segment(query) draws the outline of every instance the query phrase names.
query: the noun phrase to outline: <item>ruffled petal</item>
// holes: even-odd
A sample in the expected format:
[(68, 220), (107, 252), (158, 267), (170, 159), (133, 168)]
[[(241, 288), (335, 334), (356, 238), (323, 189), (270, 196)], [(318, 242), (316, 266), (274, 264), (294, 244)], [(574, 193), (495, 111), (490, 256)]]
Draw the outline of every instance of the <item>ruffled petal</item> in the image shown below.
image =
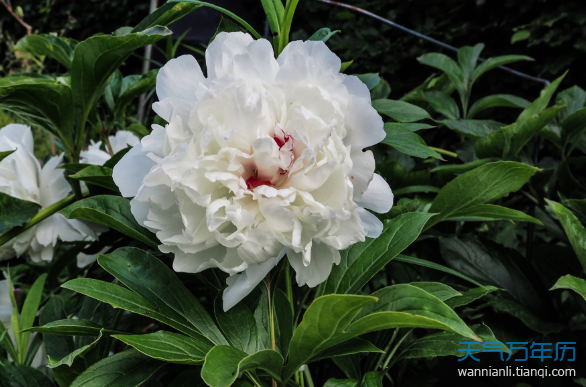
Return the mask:
[(196, 101), (196, 91), (201, 83), (205, 84), (206, 80), (196, 59), (190, 55), (183, 55), (177, 58), (172, 59), (161, 68), (157, 76), (156, 87), (157, 97), (161, 100), (171, 97), (189, 101)]
[(290, 264), (296, 272), (296, 280), (299, 286), (307, 285), (310, 287), (314, 287), (325, 281), (330, 274), (334, 263), (339, 265), (340, 259), (340, 251), (324, 243), (314, 242), (311, 247), (311, 259), (307, 266), (304, 257), (305, 253), (297, 253), (287, 248), (287, 254)]

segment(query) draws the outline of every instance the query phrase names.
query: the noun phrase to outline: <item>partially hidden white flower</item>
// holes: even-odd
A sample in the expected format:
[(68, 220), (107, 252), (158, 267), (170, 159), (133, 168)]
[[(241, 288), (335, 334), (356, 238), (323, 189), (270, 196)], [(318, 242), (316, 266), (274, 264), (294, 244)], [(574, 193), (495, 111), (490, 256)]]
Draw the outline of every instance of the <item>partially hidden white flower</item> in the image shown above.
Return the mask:
[(169, 123), (165, 127), (153, 124), (153, 131), (123, 157), (114, 169), (113, 177), (124, 197), (134, 197), (131, 202), (132, 212), (139, 223), (154, 232), (162, 243), (159, 248), (162, 252), (175, 254), (174, 269), (179, 272), (196, 272), (216, 267), (230, 274), (224, 294), (224, 310), (229, 309), (247, 295), (286, 254), (295, 271), (298, 284), (314, 287), (328, 278), (333, 265), (340, 262), (340, 251), (368, 237), (378, 237), (382, 231), (382, 223), (366, 209), (384, 213), (392, 207), (393, 195), (387, 183), (375, 171), (373, 152), (362, 150), (385, 139), (383, 121), (371, 105), (369, 90), (358, 78), (340, 73), (341, 61), (323, 42), (291, 42), (275, 60), (271, 44), (265, 39), (255, 40), (245, 33), (220, 33), (206, 51), (207, 78), (193, 56), (182, 56), (167, 63), (158, 73), (156, 90), (160, 101), (152, 105), (155, 112)]
[[(0, 324), (3, 324), (6, 329), (11, 340), (16, 349), (16, 344), (14, 334), (12, 327), (11, 320), (13, 309), (12, 303), (10, 297), (10, 293), (14, 290), (10, 288), (8, 280), (0, 280)], [(39, 367), (48, 363), (44, 344), (42, 344), (35, 356), (31, 365), (34, 367)], [(29, 340), (29, 346), (34, 337), (35, 333), (33, 333)]]
[[(48, 160), (42, 168), (39, 162), (33, 154), (34, 145), (31, 130), (28, 126), (17, 124), (12, 124), (0, 129), (0, 151), (17, 150), (0, 161), (0, 192), (10, 195), (19, 199), (34, 202), (45, 208), (67, 197), (71, 189), (63, 174), (64, 170), (56, 168), (62, 163), (63, 155), (53, 157)], [(16, 256), (28, 255), (35, 262), (52, 261), (55, 246), (59, 238), (64, 241), (87, 241), (96, 240), (98, 232), (103, 231), (99, 225), (91, 225), (79, 220), (68, 220), (62, 214), (56, 213), (27, 230), (0, 247), (0, 260), (10, 259)]]
[[(81, 151), (80, 154), (81, 158), (80, 162), (83, 163), (95, 165), (102, 165), (112, 157), (110, 153), (101, 149), (102, 145), (102, 141), (95, 142), (91, 139), (91, 143), (86, 151)], [(114, 135), (108, 136), (108, 140), (114, 154), (115, 154), (129, 146), (136, 146), (140, 141), (140, 139), (130, 131), (120, 130)]]

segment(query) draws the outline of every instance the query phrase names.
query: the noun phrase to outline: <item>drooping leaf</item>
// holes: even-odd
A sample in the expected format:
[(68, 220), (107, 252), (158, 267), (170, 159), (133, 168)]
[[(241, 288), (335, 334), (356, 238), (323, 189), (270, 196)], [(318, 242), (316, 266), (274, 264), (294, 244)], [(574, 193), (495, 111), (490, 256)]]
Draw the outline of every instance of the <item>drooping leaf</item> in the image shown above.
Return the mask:
[(411, 282), (410, 285), (420, 288), (428, 293), (433, 295), (442, 301), (445, 301), (453, 297), (458, 297), (463, 295), (449, 286), (441, 283), (435, 282)]
[(233, 347), (221, 345), (213, 348), (206, 356), (204, 365), (201, 372), (203, 380), (211, 387), (228, 387), (235, 381), (239, 373), (249, 370), (261, 369), (267, 372), (279, 382), (283, 363), (283, 358), (278, 352), (271, 350), (262, 350), (250, 355)]
[(384, 227), (380, 236), (375, 239), (367, 238), (366, 242), (357, 243), (341, 253), (341, 260), (339, 265), (333, 267), (330, 275), (324, 283), (320, 284), (316, 292), (316, 297), (331, 293), (344, 294), (356, 293), (382, 268), (416, 239), (426, 223), (435, 214), (415, 212), (410, 212), (384, 222)]
[(50, 358), (47, 367), (54, 369), (58, 369), (60, 367), (72, 367), (73, 363), (78, 359), (84, 357), (92, 350), (97, 347), (98, 344), (102, 338), (104, 333), (101, 331), (95, 340), (89, 344), (81, 347), (75, 350), (63, 358), (58, 360)]
[(480, 204), (471, 207), (467, 207), (453, 213), (448, 219), (454, 220), (477, 221), (489, 221), (506, 220), (528, 222), (534, 223), (539, 225), (543, 225), (539, 220), (526, 214), (526, 213), (500, 206), (489, 204)]
[(32, 34), (21, 38), (14, 47), (14, 51), (21, 51), (36, 55), (49, 57), (55, 59), (69, 69), (71, 66), (73, 55), (73, 50), (71, 42), (63, 38), (57, 36), (46, 34)]
[(32, 202), (19, 199), (4, 193), (0, 193), (0, 211), (2, 215), (0, 217), (0, 234), (12, 227), (20, 226), (24, 224), (34, 217), (41, 208), (39, 204)]
[(105, 329), (104, 327), (89, 320), (81, 319), (64, 319), (51, 322), (42, 326), (27, 328), (29, 329), (23, 329), (23, 331), (37, 332), (45, 334), (76, 336), (98, 336), (102, 330), (106, 335), (118, 334), (122, 334), (124, 333), (114, 330)]
[(493, 57), (488, 59), (482, 63), (474, 70), (472, 78), (472, 82), (474, 82), (484, 73), (497, 67), (516, 62), (525, 60), (529, 61), (533, 61), (533, 59), (527, 56), (517, 55), (506, 55), (504, 56)]
[(568, 237), (569, 240), (585, 271), (586, 271), (586, 230), (585, 228), (574, 214), (562, 205), (556, 202), (546, 199), (545, 199), (557, 216)]
[(495, 200), (519, 189), (525, 184), (537, 169), (522, 163), (500, 161), (486, 164), (459, 176), (444, 186), (434, 200), (429, 212), (440, 213), (426, 225), (426, 229), (443, 220), (448, 219), (455, 213), (463, 209)]
[(131, 335), (115, 334), (113, 337), (136, 349), (140, 352), (152, 358), (167, 362), (181, 364), (199, 365), (203, 364), (207, 353), (213, 348), (208, 342), (180, 334), (162, 331), (159, 331), (154, 333), (142, 335)]
[(385, 123), (385, 128), (386, 136), (382, 143), (389, 145), (401, 152), (413, 156), (423, 158), (433, 157), (438, 159), (443, 160), (442, 156), (427, 146), (424, 140), (417, 134), (407, 129), (397, 126), (388, 126)]
[(480, 99), (473, 104), (469, 111), (468, 115), (468, 119), (472, 119), (475, 115), (484, 110), (489, 108), (498, 107), (527, 108), (530, 104), (530, 102), (520, 97), (508, 94), (495, 94)]
[(550, 290), (561, 289), (570, 289), (574, 291), (580, 295), (586, 300), (586, 280), (569, 275), (567, 275), (560, 278), (554, 285)]
[(162, 367), (166, 364), (165, 363), (148, 357), (132, 349), (105, 358), (90, 367), (77, 378), (71, 385), (71, 387), (138, 387)]
[(331, 31), (328, 27), (324, 27), (315, 32), (312, 36), (307, 39), (309, 41), (320, 41), (327, 42), (331, 37), (337, 33), (342, 32), (339, 30)]
[(492, 162), (499, 161), (499, 158), (484, 158), (486, 159), (481, 159), (473, 161), (468, 163), (455, 165), (441, 165), (436, 167), (431, 170), (432, 173), (442, 172), (449, 173), (460, 174), (468, 172), (478, 167)]
[(455, 308), (461, 306), (466, 305), (494, 291), (498, 290), (498, 288), (491, 286), (485, 286), (481, 287), (475, 288), (465, 291), (461, 296), (451, 298), (445, 301), (446, 305), (450, 306), (451, 308)]
[(377, 99), (372, 101), (372, 106), (381, 114), (386, 115), (399, 122), (403, 122), (408, 123), (431, 118), (425, 110), (415, 105), (403, 101), (386, 99)]
[(329, 348), (321, 352), (314, 357), (309, 360), (308, 363), (330, 358), (341, 356), (345, 356), (353, 354), (362, 353), (384, 353), (384, 352), (366, 340), (355, 338)]
[(99, 195), (77, 201), (60, 211), (67, 219), (82, 219), (91, 221), (105, 225), (142, 242), (153, 248), (157, 249), (158, 244), (155, 241), (156, 239), (152, 233), (138, 224), (130, 210), (130, 204), (129, 200), (118, 196), (104, 195)]
[(424, 93), (425, 98), (429, 103), (435, 111), (443, 115), (450, 120), (457, 120), (460, 116), (460, 111), (458, 106), (454, 99), (450, 96), (441, 91), (429, 91)]
[(168, 26), (180, 19), (201, 6), (202, 5), (186, 2), (169, 2), (162, 5), (144, 19), (135, 27), (130, 31), (131, 33), (140, 32), (155, 26)]

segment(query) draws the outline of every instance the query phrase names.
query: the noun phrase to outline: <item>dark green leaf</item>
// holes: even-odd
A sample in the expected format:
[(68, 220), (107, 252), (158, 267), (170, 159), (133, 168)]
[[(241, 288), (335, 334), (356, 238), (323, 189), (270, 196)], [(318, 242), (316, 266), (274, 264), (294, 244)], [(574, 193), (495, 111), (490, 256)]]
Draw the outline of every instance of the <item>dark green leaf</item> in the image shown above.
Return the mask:
[(547, 107), (553, 95), (566, 74), (565, 74), (555, 80), (547, 86), (540, 92), (540, 96), (534, 101), (528, 107), (523, 110), (516, 121), (517, 124), (520, 125), (524, 124), (528, 119), (544, 111)]
[(443, 54), (437, 53), (429, 53), (423, 55), (417, 59), (420, 63), (436, 68), (444, 72), (449, 78), (458, 90), (465, 90), (465, 85), (463, 81), (463, 76), (462, 71), (456, 62), (452, 59)]
[(98, 258), (98, 263), (108, 272), (114, 276), (126, 286), (155, 305), (160, 311), (169, 317), (173, 316), (177, 319), (183, 318), (190, 322), (194, 327), (215, 344), (229, 344), (226, 340), (206, 310), (170, 269), (158, 259), (138, 248), (122, 247), (110, 254), (102, 255)]
[(564, 144), (571, 144), (578, 141), (583, 134), (586, 130), (586, 108), (582, 108), (571, 114), (560, 122), (560, 125), (562, 129), (562, 140)]
[(429, 91), (424, 93), (425, 98), (430, 104), (435, 111), (443, 115), (451, 120), (457, 120), (460, 116), (460, 112), (457, 104), (453, 98), (447, 94), (441, 91)]
[(502, 297), (496, 296), (487, 303), (498, 311), (507, 313), (521, 320), (526, 326), (535, 331), (546, 335), (554, 332), (558, 332), (564, 328), (564, 325), (555, 323), (547, 322), (538, 317), (531, 311), (522, 305), (512, 300)]
[(390, 126), (386, 123), (384, 127), (386, 134), (386, 136), (382, 143), (389, 145), (401, 152), (413, 156), (423, 158), (433, 157), (442, 160), (444, 159), (439, 154), (427, 146), (424, 140), (418, 135), (408, 129), (397, 126)]
[(69, 176), (70, 178), (82, 181), (103, 187), (116, 192), (120, 192), (117, 186), (114, 182), (112, 178), (112, 170), (113, 169), (101, 166), (93, 165), (83, 169), (75, 174)]
[(331, 378), (325, 383), (323, 387), (357, 387), (358, 385), (358, 381), (354, 379), (335, 379)]
[(384, 222), (384, 227), (380, 236), (376, 239), (367, 238), (365, 242), (357, 243), (348, 249), (341, 252), (341, 260), (339, 265), (333, 267), (330, 275), (327, 280), (318, 287), (316, 297), (326, 294), (335, 293), (341, 294), (358, 292), (374, 275), (396, 256), (411, 244), (417, 237), (426, 223), (434, 214), (415, 212), (410, 212)]
[(14, 47), (14, 51), (21, 51), (36, 55), (50, 57), (63, 64), (68, 70), (71, 66), (73, 55), (73, 50), (70, 43), (63, 38), (57, 36), (45, 34), (34, 34), (32, 35), (28, 35), (19, 40)]
[(377, 99), (372, 101), (373, 106), (380, 114), (384, 114), (399, 122), (413, 122), (431, 118), (425, 110), (417, 106), (402, 101), (386, 99)]
[(41, 208), (39, 204), (32, 202), (19, 199), (4, 193), (0, 192), (0, 210), (2, 215), (0, 217), (0, 234), (12, 227), (19, 226), (29, 221), (33, 217), (34, 217)]
[(427, 267), (436, 270), (444, 272), (458, 277), (483, 288), (491, 288), (489, 287), (483, 287), (481, 284), (467, 276), (457, 271), (447, 267), (437, 264), (433, 262), (413, 257), (407, 256), (400, 254), (395, 259), (396, 261), (405, 263), (414, 264), (420, 266)]
[(506, 220), (528, 222), (534, 223), (539, 225), (543, 225), (539, 220), (526, 214), (523, 212), (496, 205), (488, 204), (480, 204), (474, 206), (461, 209), (452, 214), (448, 219), (454, 220), (475, 221), (487, 221)]
[(503, 56), (493, 57), (488, 59), (479, 65), (474, 71), (472, 79), (472, 82), (474, 82), (484, 73), (497, 67), (516, 62), (525, 60), (532, 61), (534, 60), (530, 57), (519, 55), (507, 55)]
[(449, 299), (445, 301), (446, 305), (450, 306), (451, 308), (455, 308), (461, 306), (466, 305), (494, 291), (498, 290), (498, 288), (491, 286), (484, 286), (482, 287), (474, 288), (463, 292), (462, 296), (454, 297)]
[(563, 120), (578, 110), (584, 107), (586, 100), (586, 92), (581, 88), (577, 86), (572, 87), (558, 93), (556, 97), (556, 105), (565, 106), (560, 113), (558, 117), (561, 120)]
[(367, 73), (365, 74), (353, 74), (357, 77), (367, 86), (369, 90), (372, 90), (381, 80), (381, 79), (378, 73)]
[(185, 2), (175, 3), (168, 2), (162, 5), (140, 22), (137, 26), (132, 29), (132, 33), (143, 31), (151, 27), (158, 26), (169, 26), (194, 10), (200, 7), (202, 5)]
[(399, 127), (407, 129), (414, 132), (423, 129), (429, 129), (434, 128), (434, 126), (418, 123), (406, 123), (392, 122), (391, 122), (384, 124), (390, 128)]
[(474, 120), (469, 119), (465, 120), (448, 120), (438, 121), (461, 135), (473, 140), (477, 140), (486, 137), (490, 136), (491, 133), (501, 128), (502, 124), (491, 120)]
[(409, 186), (407, 187), (394, 190), (394, 195), (397, 197), (409, 194), (416, 193), (436, 193), (440, 191), (440, 189), (434, 186), (423, 186), (415, 185), (413, 186)]
[(221, 294), (219, 294), (214, 304), (215, 315), (219, 326), (231, 344), (236, 348), (248, 354), (252, 354), (261, 349), (256, 321), (253, 314), (244, 303), (240, 302), (226, 312), (223, 311)]
[(27, 294), (21, 313), (19, 323), (19, 329), (21, 332), (16, 334), (21, 338), (16, 340), (19, 345), (19, 355), (21, 358), (21, 362), (23, 361), (27, 350), (30, 336), (30, 332), (22, 332), (25, 330), (32, 327), (40, 305), (47, 276), (45, 272), (37, 278)]
[(463, 295), (449, 286), (441, 283), (435, 282), (411, 282), (410, 285), (420, 288), (428, 293), (433, 295), (442, 301), (445, 301), (453, 297), (458, 297)]
[(129, 125), (126, 129), (134, 134), (140, 139), (141, 139), (145, 136), (150, 134), (149, 130), (143, 125), (138, 123), (136, 123)]
[(4, 151), (0, 152), (0, 162), (5, 158), (16, 151), (16, 149), (14, 150)]
[(55, 385), (48, 376), (35, 368), (15, 363), (9, 363), (3, 366), (0, 366), (0, 385), (3, 387), (55, 387)]
[(208, 342), (200, 340), (180, 334), (161, 331), (143, 335), (124, 335), (118, 334), (112, 336), (115, 338), (134, 348), (140, 352), (152, 358), (163, 361), (172, 363), (183, 364), (200, 365), (204, 363), (205, 357), (208, 352), (212, 347)]
[(564, 229), (573, 248), (585, 271), (586, 271), (586, 230), (585, 228), (574, 214), (562, 205), (556, 202), (545, 199), (557, 216)]
[[(47, 355), (53, 358), (59, 359), (64, 357), (68, 354), (75, 350), (73, 339), (70, 337), (60, 335), (62, 334), (51, 334), (46, 332), (41, 335), (45, 349)], [(44, 326), (66, 318), (63, 299), (57, 295), (53, 295), (49, 300), (42, 310), (39, 317), (39, 324)], [(33, 326), (31, 330), (36, 329)], [(49, 278), (51, 278), (51, 274), (49, 274)], [(67, 321), (74, 321), (72, 320), (64, 320)]]
[(246, 32), (246, 30), (236, 24), (229, 19), (222, 16), (220, 22), (217, 29), (215, 33), (212, 37), (208, 45), (212, 43), (216, 36), (222, 32), (228, 32), (226, 33), (237, 32)]
[(387, 219), (392, 219), (397, 217), (400, 215), (405, 214), (411, 212), (415, 212), (419, 207), (421, 203), (417, 200), (413, 200), (403, 205), (396, 205), (392, 207), (390, 211), (386, 214), (383, 216)]
[(149, 358), (135, 350), (128, 350), (105, 358), (90, 367), (77, 378), (71, 385), (71, 387), (138, 387), (149, 378), (166, 363)]
[(133, 148), (129, 146), (119, 151), (103, 164), (103, 167), (113, 169), (117, 163), (121, 160), (124, 155), (132, 149)]
[(151, 90), (155, 87), (157, 74), (158, 74), (158, 69), (156, 69), (148, 72), (141, 76), (140, 79), (133, 83), (126, 89), (122, 93), (115, 101), (115, 105), (114, 112), (119, 115), (123, 109), (136, 98), (142, 94), (147, 92)]
[(436, 172), (441, 172), (459, 174), (465, 173), (485, 164), (493, 162), (498, 161), (498, 158), (487, 158), (485, 159), (481, 159), (473, 161), (468, 163), (455, 165), (443, 165), (435, 167), (431, 171), (432, 173)]
[(574, 291), (580, 295), (586, 300), (586, 280), (569, 275), (567, 275), (560, 278), (554, 285), (550, 290), (561, 289), (569, 289)]
[(329, 28), (325, 27), (319, 30), (312, 35), (312, 36), (307, 39), (309, 41), (321, 41), (326, 42), (335, 34), (341, 32), (340, 30), (331, 31)]
[(23, 331), (39, 332), (45, 334), (63, 335), (72, 336), (98, 336), (103, 329), (104, 334), (110, 335), (115, 334), (122, 334), (122, 332), (107, 329), (100, 325), (89, 320), (81, 319), (64, 319), (62, 320), (53, 321), (42, 326), (29, 328)]
[(273, 303), (275, 323), (275, 332), (277, 348), (280, 353), (285, 357), (288, 352), (289, 345), (293, 332), (293, 313), (291, 306), (287, 297), (283, 291), (277, 288), (275, 288), (272, 299)]
[(89, 344), (81, 347), (72, 352), (63, 358), (59, 360), (49, 358), (49, 364), (46, 366), (53, 369), (64, 366), (71, 367), (76, 359), (83, 358), (92, 350), (97, 346), (100, 340), (103, 336), (104, 332), (100, 332), (95, 340)]
[(361, 387), (383, 387), (383, 383), (382, 382), (383, 375), (380, 373), (376, 371), (370, 371), (364, 375), (359, 385)]
[(82, 219), (91, 221), (105, 225), (142, 242), (153, 248), (157, 249), (156, 238), (147, 230), (138, 224), (131, 213), (129, 200), (118, 196), (104, 195), (99, 195), (77, 201), (60, 211), (67, 219)]
[(339, 356), (344, 356), (359, 353), (384, 353), (384, 352), (369, 342), (361, 339), (355, 338), (329, 348), (319, 353), (314, 357), (308, 361), (308, 363)]
[(260, 369), (264, 370), (277, 380), (280, 380), (281, 371), (283, 364), (283, 358), (278, 352), (271, 350), (263, 350), (249, 355), (233, 347), (220, 345), (213, 348), (206, 356), (204, 365), (201, 372), (203, 380), (211, 387), (227, 387), (232, 385), (240, 373), (249, 370)]
[(496, 107), (526, 108), (530, 105), (530, 102), (520, 97), (508, 94), (495, 94), (480, 99), (472, 105), (469, 111), (468, 115), (468, 119), (472, 118), (478, 113), (486, 109)]

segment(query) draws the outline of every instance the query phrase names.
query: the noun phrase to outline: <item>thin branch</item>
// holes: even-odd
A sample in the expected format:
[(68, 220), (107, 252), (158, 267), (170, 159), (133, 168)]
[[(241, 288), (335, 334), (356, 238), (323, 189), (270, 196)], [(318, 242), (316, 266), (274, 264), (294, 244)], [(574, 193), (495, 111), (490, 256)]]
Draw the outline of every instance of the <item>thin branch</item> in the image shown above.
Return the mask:
[(0, 0), (0, 4), (1, 2), (9, 12), (27, 31), (27, 35), (31, 35), (32, 33), (32, 26), (31, 26), (25, 22), (24, 21), (13, 9), (9, 1), (10, 0)]

